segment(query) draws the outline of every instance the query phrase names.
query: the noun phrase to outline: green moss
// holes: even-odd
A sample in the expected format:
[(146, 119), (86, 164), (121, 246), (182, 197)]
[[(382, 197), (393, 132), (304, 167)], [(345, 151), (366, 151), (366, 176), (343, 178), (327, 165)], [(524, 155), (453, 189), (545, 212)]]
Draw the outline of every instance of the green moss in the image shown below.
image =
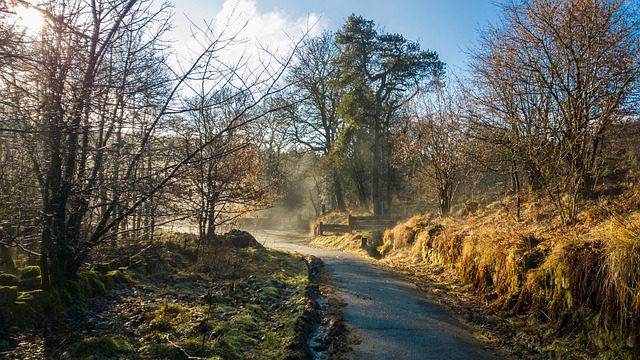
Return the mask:
[(250, 313), (253, 317), (255, 317), (260, 320), (264, 320), (266, 318), (266, 314), (264, 309), (258, 305), (254, 304), (249, 304), (245, 306), (247, 307), (246, 308)]
[(156, 330), (161, 331), (171, 330), (173, 326), (177, 325), (183, 321), (185, 316), (183, 313), (186, 313), (186, 309), (179, 305), (165, 302), (161, 304), (159, 308), (154, 312), (152, 320), (150, 322), (151, 326)]
[(97, 359), (116, 358), (127, 358), (131, 355), (135, 355), (133, 348), (126, 337), (119, 335), (114, 336), (100, 337), (90, 337), (82, 340), (72, 346), (71, 354), (71, 358)]
[(24, 280), (25, 279), (29, 279), (34, 278), (40, 276), (40, 268), (37, 266), (27, 266), (20, 269), (20, 278)]
[(17, 276), (10, 274), (0, 274), (0, 286), (17, 286), (19, 282), (19, 280)]
[(114, 283), (123, 283), (127, 281), (125, 274), (120, 270), (112, 270), (107, 273), (106, 276), (111, 279)]
[(105, 295), (107, 292), (107, 287), (103, 281), (105, 277), (98, 272), (94, 271), (87, 271), (79, 275), (80, 281), (81, 286), (84, 286), (84, 293), (89, 296), (96, 294)]
[(17, 301), (10, 306), (11, 322), (13, 324), (25, 326), (33, 324), (34, 320), (34, 312), (32, 307), (27, 303), (23, 301)]
[(263, 346), (268, 349), (277, 349), (282, 348), (282, 336), (272, 332), (269, 332), (264, 335), (264, 337), (262, 341)]
[(254, 332), (258, 330), (257, 324), (255, 320), (252, 316), (248, 315), (239, 315), (232, 318), (230, 322), (231, 326), (244, 332)]
[[(176, 347), (171, 344), (166, 342), (166, 340), (162, 339), (160, 340), (151, 342), (145, 345), (137, 351), (142, 359), (185, 359), (184, 353), (180, 352)], [(186, 346), (180, 344), (190, 355), (199, 353), (197, 351), (192, 353), (188, 351)]]
[(83, 287), (79, 281), (68, 280), (65, 283), (64, 291), (66, 294), (63, 294), (64, 297), (67, 293), (71, 297), (72, 301), (75, 300), (82, 299), (86, 298), (87, 294), (85, 287)]
[(48, 294), (44, 290), (38, 289), (40, 290), (36, 290), (24, 292), (20, 292), (16, 300), (16, 301), (20, 302), (24, 302), (33, 306), (44, 306), (50, 304), (50, 298)]
[(17, 286), (0, 286), (0, 306), (3, 305), (8, 305), (13, 304), (16, 300), (18, 296), (18, 290)]
[(243, 359), (241, 352), (237, 348), (234, 343), (224, 336), (223, 338), (219, 338), (215, 345), (214, 349), (214, 353), (224, 359), (228, 360)]
[(271, 285), (272, 286), (265, 285), (265, 286), (261, 288), (259, 295), (258, 295), (260, 299), (267, 300), (275, 299), (279, 296), (279, 291), (276, 287)]
[(191, 354), (210, 354), (213, 350), (212, 343), (205, 341), (203, 346), (202, 338), (200, 336), (194, 337), (186, 339), (180, 342), (180, 346), (184, 349), (186, 353)]

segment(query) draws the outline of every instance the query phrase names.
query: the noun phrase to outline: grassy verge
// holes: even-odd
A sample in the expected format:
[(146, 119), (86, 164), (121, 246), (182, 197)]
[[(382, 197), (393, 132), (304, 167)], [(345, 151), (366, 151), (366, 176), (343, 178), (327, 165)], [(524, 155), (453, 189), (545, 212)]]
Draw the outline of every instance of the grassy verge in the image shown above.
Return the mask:
[[(159, 241), (144, 247), (144, 254), (129, 259), (129, 266), (116, 270), (104, 270), (117, 279), (107, 286), (106, 295), (100, 295), (101, 291), (73, 304), (66, 315), (58, 338), (41, 341), (37, 332), (26, 335), (14, 332), (15, 341), (5, 354), (20, 355), (20, 340), (28, 338), (34, 343), (46, 343), (45, 355), (53, 358), (84, 359), (175, 359), (195, 358), (216, 359), (292, 359), (305, 357), (300, 345), (301, 319), (310, 305), (307, 293), (309, 278), (306, 258), (255, 246), (240, 248), (227, 244), (198, 250), (182, 247), (185, 242)], [(91, 284), (98, 289), (98, 271), (81, 276), (80, 284)], [(22, 352), (36, 351), (32, 348)]]
[[(383, 264), (399, 269), (442, 301), (452, 304), (456, 312), (471, 321), (483, 325), (485, 340), (510, 348), (511, 355), (520, 358), (593, 358), (630, 359), (638, 356), (640, 336), (640, 203), (636, 194), (625, 199), (607, 199), (592, 203), (581, 214), (581, 222), (570, 227), (562, 226), (549, 207), (534, 201), (525, 203), (521, 219), (517, 221), (504, 202), (495, 203), (468, 217), (454, 219), (420, 215), (382, 233), (320, 237), (314, 241), (318, 244), (345, 249), (361, 253), (378, 254)], [(360, 247), (362, 235), (372, 240), (364, 250)]]

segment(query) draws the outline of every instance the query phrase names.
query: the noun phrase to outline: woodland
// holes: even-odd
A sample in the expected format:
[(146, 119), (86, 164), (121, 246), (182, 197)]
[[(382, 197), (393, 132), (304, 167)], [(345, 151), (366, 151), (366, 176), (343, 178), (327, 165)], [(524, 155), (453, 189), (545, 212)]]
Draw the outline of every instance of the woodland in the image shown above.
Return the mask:
[[(349, 213), (401, 220), (396, 228), (372, 234), (369, 254), (416, 277), (448, 273), (499, 315), (525, 318), (528, 325), (545, 328), (558, 346), (541, 345), (521, 356), (572, 356), (578, 352), (585, 357), (639, 358), (640, 348), (640, 3), (632, 0), (510, 0), (500, 6), (500, 20), (480, 30), (476, 46), (468, 51), (469, 71), (455, 74), (426, 45), (386, 31), (382, 25), (353, 13), (338, 29), (294, 40), (286, 56), (263, 47), (258, 65), (244, 57), (229, 63), (221, 50), (244, 42), (238, 32), (193, 24), (198, 48), (181, 55), (167, 39), (174, 16), (169, 2), (146, 0), (48, 1), (0, 0), (0, 333), (12, 340), (0, 343), (0, 350), (17, 348), (16, 329), (35, 325), (45, 313), (48, 324), (41, 337), (49, 357), (81, 357), (86, 347), (126, 357), (152, 358), (165, 352), (224, 358), (256, 357), (285, 358), (298, 328), (286, 314), (301, 315), (307, 282), (299, 260), (266, 249), (229, 228), (255, 226), (294, 227), (293, 220), (344, 219)], [(67, 329), (93, 315), (87, 303), (106, 301), (112, 288), (124, 293), (148, 311), (129, 314), (150, 328), (137, 342), (124, 336), (71, 342), (51, 337), (60, 326)], [(11, 18), (19, 6), (35, 8), (45, 20), (38, 32), (16, 25)], [(272, 278), (263, 278), (256, 264), (272, 264)], [(192, 317), (189, 327), (170, 322), (185, 313)], [(192, 234), (179, 234), (169, 229), (187, 224)], [(170, 300), (156, 304), (150, 299), (158, 292)], [(264, 328), (258, 341), (246, 334)], [(336, 236), (318, 242), (336, 246)], [(270, 320), (269, 331), (256, 322)], [(261, 287), (271, 293), (252, 296)], [(224, 323), (237, 323), (240, 334)], [(353, 245), (351, 234), (340, 240)]]

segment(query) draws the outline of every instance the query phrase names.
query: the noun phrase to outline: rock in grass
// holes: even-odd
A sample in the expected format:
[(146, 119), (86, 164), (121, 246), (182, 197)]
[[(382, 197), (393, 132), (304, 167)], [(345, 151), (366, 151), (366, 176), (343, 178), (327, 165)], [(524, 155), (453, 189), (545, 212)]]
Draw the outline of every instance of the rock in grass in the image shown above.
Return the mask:
[(14, 275), (10, 274), (0, 274), (0, 286), (17, 286), (19, 282), (19, 278)]
[(0, 286), (0, 305), (6, 305), (13, 304), (16, 300), (18, 296), (18, 288), (15, 286)]
[(40, 268), (37, 266), (27, 266), (20, 269), (20, 278), (24, 280), (25, 279), (31, 279), (40, 276)]
[(264, 248), (264, 246), (257, 241), (251, 234), (245, 231), (239, 230), (234, 229), (222, 235), (222, 240), (224, 244), (231, 247), (242, 248)]

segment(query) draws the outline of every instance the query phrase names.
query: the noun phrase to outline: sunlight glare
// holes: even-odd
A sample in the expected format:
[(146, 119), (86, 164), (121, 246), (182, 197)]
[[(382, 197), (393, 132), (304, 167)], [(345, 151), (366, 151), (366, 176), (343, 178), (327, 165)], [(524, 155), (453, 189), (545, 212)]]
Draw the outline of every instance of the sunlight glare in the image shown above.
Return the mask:
[(32, 7), (26, 7), (22, 5), (20, 5), (15, 8), (15, 13), (16, 25), (22, 27), (32, 34), (36, 34), (40, 32), (44, 25), (45, 21), (44, 17), (39, 11)]

